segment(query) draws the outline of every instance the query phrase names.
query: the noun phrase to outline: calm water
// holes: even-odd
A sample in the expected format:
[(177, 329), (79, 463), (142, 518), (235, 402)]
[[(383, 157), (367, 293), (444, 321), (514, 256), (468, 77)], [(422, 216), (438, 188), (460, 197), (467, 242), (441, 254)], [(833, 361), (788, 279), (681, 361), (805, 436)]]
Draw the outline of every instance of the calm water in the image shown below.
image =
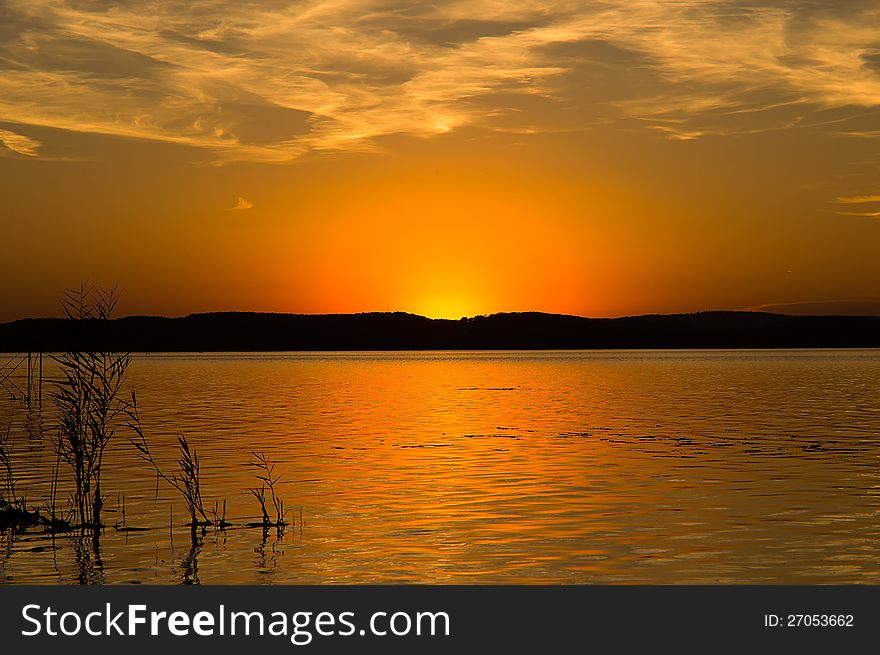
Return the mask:
[[(210, 529), (193, 549), (180, 500), (145, 469), (123, 432), (108, 456), (106, 523), (119, 521), (117, 494), (125, 493), (128, 525), (151, 529), (140, 532), (103, 531), (99, 558), (79, 539), (32, 534), (0, 537), (0, 582), (92, 582), (313, 583), (416, 582), (445, 583), (829, 583), (880, 583), (880, 351), (841, 351), (782, 351), (200, 354), (135, 356), (129, 371), (129, 387), (137, 390), (143, 424), (162, 461), (172, 465), (176, 434), (185, 433), (202, 458), (204, 500), (226, 499), (229, 519), (239, 524), (219, 533)], [(32, 505), (43, 502), (54, 462), (47, 445), (53, 419), (50, 405), (31, 413), (3, 398), (0, 402), (0, 421), (11, 421), (17, 433), (17, 466)], [(258, 518), (258, 506), (247, 490), (256, 483), (248, 463), (254, 450), (269, 454), (285, 477), (279, 488), (296, 523), (280, 538), (243, 525)]]

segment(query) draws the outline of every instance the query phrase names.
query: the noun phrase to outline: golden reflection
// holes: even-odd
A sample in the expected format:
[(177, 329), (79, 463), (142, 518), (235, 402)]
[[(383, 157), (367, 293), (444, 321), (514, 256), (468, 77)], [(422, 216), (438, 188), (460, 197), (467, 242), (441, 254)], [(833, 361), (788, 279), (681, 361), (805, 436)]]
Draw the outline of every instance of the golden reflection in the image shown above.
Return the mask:
[[(131, 366), (131, 379), (157, 452), (173, 457), (177, 433), (184, 432), (201, 455), (205, 501), (226, 500), (232, 528), (199, 541), (197, 574), (200, 582), (254, 582), (269, 574), (277, 582), (404, 582), (849, 583), (876, 580), (878, 573), (871, 551), (880, 504), (874, 501), (877, 413), (875, 398), (880, 388), (880, 359), (873, 351), (648, 352), (348, 353), (139, 356)], [(102, 577), (108, 582), (140, 579), (173, 582), (189, 569), (188, 529), (180, 524), (169, 541), (168, 510), (178, 499), (146, 475), (131, 448), (119, 442), (108, 455), (107, 489), (124, 489), (131, 523), (155, 530), (102, 535)], [(0, 575), (17, 582), (77, 581), (82, 570), (80, 553), (61, 537), (55, 552), (41, 535), (22, 535), (0, 567)], [(295, 521), (281, 539), (244, 527), (259, 514), (248, 489), (255, 484), (246, 453), (255, 448), (270, 453), (284, 479), (278, 490)], [(35, 503), (48, 487), (49, 455), (38, 450), (28, 456), (35, 476), (28, 490)], [(822, 393), (803, 393), (821, 379)]]

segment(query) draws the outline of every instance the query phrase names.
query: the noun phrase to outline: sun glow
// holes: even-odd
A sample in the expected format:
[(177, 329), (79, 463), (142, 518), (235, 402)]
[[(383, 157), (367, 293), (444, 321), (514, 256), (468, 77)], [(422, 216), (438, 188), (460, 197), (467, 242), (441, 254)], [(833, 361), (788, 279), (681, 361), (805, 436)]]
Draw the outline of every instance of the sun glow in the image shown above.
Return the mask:
[(422, 302), (417, 302), (412, 309), (414, 313), (432, 318), (449, 319), (456, 319), (473, 316), (481, 313), (485, 304), (468, 296), (465, 292), (459, 293), (451, 292), (427, 296)]

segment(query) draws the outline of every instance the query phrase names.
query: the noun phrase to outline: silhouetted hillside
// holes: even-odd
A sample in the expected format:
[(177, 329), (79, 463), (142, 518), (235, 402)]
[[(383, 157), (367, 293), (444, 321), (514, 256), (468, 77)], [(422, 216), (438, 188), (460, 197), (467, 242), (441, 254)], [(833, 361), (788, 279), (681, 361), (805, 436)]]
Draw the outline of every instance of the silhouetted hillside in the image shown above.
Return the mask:
[(231, 312), (198, 314), (177, 318), (134, 316), (91, 325), (87, 330), (61, 319), (26, 319), (0, 325), (0, 351), (53, 350), (82, 347), (98, 340), (109, 350), (151, 351), (381, 350), (434, 349), (746, 348), (787, 347), (880, 347), (880, 317), (844, 316), (794, 316), (754, 312), (710, 312), (676, 315), (655, 315), (602, 319), (538, 313), (507, 313), (456, 320), (430, 319), (406, 313), (373, 313), (338, 315), (307, 315)]

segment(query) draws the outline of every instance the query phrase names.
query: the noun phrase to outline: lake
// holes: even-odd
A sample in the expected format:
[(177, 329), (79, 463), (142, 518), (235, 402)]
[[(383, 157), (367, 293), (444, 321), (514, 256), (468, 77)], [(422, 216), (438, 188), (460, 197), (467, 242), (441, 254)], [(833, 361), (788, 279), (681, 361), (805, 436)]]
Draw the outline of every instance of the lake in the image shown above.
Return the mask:
[[(106, 524), (96, 556), (91, 538), (33, 532), (0, 536), (0, 581), (16, 583), (829, 583), (879, 583), (880, 574), (880, 350), (777, 350), (769, 351), (651, 351), (134, 354), (126, 384), (137, 393), (143, 427), (163, 467), (173, 470), (177, 434), (185, 434), (202, 459), (202, 492), (207, 505), (226, 500), (230, 528), (209, 529), (193, 545), (180, 498), (140, 461), (123, 426), (105, 458)], [(17, 483), (34, 506), (45, 502), (53, 470), (51, 401), (44, 397), (42, 412), (1, 398), (0, 425), (13, 424)], [(290, 524), (282, 535), (246, 525), (259, 519), (251, 452), (263, 452), (275, 462)], [(147, 531), (117, 531), (124, 493), (127, 525)]]

